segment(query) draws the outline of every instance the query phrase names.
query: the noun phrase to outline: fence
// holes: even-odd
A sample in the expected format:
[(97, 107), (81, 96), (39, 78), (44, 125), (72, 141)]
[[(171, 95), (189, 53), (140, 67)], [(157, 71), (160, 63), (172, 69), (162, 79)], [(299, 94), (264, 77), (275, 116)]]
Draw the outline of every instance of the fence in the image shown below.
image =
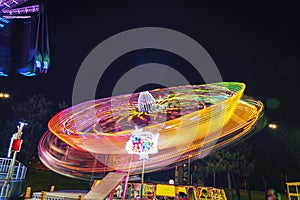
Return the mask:
[(288, 197), (289, 200), (300, 200), (300, 182), (287, 182), (286, 185), (287, 185)]
[[(13, 159), (7, 158), (0, 158), (0, 199), (5, 199), (7, 196), (11, 185), (7, 184), (7, 181), (9, 177), (9, 172), (12, 160)], [(21, 163), (17, 161), (15, 161), (15, 166), (14, 164), (13, 172), (11, 176), (11, 182), (16, 183), (16, 182), (20, 182), (24, 180), (26, 175), (27, 168)]]

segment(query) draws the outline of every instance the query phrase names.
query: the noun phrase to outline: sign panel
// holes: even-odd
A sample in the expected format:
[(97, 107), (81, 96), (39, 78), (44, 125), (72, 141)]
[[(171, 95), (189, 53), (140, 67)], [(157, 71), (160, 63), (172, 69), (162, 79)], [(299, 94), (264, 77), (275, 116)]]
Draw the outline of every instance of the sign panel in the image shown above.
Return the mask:
[(137, 129), (133, 131), (129, 140), (126, 144), (126, 149), (129, 154), (140, 154), (138, 155), (145, 154), (151, 154), (158, 153), (158, 149), (157, 148), (159, 135), (158, 133), (156, 134), (150, 132), (144, 131), (141, 129)]
[(23, 140), (19, 139), (14, 139), (12, 145), (11, 150), (14, 151), (19, 152), (21, 149), (21, 147)]

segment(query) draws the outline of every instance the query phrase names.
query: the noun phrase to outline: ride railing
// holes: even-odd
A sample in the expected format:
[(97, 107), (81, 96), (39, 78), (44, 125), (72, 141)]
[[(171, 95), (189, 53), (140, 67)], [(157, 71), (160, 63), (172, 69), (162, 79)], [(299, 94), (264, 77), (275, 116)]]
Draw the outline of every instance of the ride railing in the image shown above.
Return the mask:
[[(155, 199), (160, 199), (160, 197), (168, 197), (174, 199), (179, 199), (183, 194), (187, 195), (187, 193), (188, 189), (192, 187), (194, 189), (197, 200), (227, 200), (226, 194), (224, 190), (222, 189), (210, 187), (196, 187), (188, 185), (180, 185), (166, 184), (162, 184), (144, 183), (142, 187), (141, 188), (141, 183), (128, 183), (126, 194), (126, 199), (140, 199), (140, 195), (141, 189), (142, 188), (143, 188), (143, 196), (145, 199), (150, 196), (157, 198)], [(113, 195), (117, 198), (121, 196), (120, 193), (124, 191), (122, 190), (125, 188), (120, 189), (120, 187), (116, 187), (114, 191), (113, 190)], [(95, 181), (93, 185), (99, 184)]]
[(286, 185), (287, 185), (288, 199), (291, 200), (300, 200), (300, 182), (287, 182)]
[(0, 182), (0, 199), (6, 199), (6, 197), (8, 196), (8, 192), (10, 187), (9, 183), (8, 185), (4, 183), (6, 182)]
[(8, 196), (8, 194), (10, 187), (14, 187), (10, 184), (8, 184), (8, 179), (10, 178), (11, 183), (14, 182), (14, 183), (23, 181), (25, 178), (27, 170), (27, 167), (26, 167), (21, 163), (19, 161), (15, 161), (11, 176), (9, 173), (12, 162), (12, 159), (8, 158), (0, 158), (0, 199), (6, 199)]
[[(11, 180), (14, 181), (20, 181), (24, 179), (25, 179), (26, 171), (27, 171), (27, 167), (23, 165), (23, 164), (18, 161), (15, 161), (13, 170), (11, 176)], [(0, 158), (0, 180), (7, 180), (9, 175), (9, 172), (12, 161), (12, 159), (8, 158)]]

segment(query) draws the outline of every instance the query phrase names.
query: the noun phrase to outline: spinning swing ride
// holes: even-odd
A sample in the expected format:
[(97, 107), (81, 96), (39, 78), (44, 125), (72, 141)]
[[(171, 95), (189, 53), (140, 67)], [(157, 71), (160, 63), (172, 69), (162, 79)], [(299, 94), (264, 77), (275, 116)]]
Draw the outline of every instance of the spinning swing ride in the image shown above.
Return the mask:
[(258, 100), (243, 96), (245, 84), (237, 82), (224, 82), (202, 85), (190, 85), (167, 88), (161, 88), (143, 92), (87, 101), (64, 110), (55, 115), (48, 123), (48, 130), (41, 139), (39, 145), (39, 156), (43, 163), (50, 169), (66, 176), (83, 179), (104, 177), (104, 172), (115, 171), (128, 172), (132, 174), (139, 174), (143, 171), (148, 172), (174, 167), (177, 163), (188, 159), (192, 161), (205, 157), (209, 152), (217, 150), (244, 137), (252, 131), (263, 114), (263, 104)]
[(47, 18), (44, 10), (43, 5), (29, 5), (27, 0), (0, 0), (0, 76), (8, 77), (14, 74), (15, 72), (24, 76), (29, 76), (27, 77), (35, 76), (40, 73), (45, 73), (49, 70), (50, 54), (48, 32)]

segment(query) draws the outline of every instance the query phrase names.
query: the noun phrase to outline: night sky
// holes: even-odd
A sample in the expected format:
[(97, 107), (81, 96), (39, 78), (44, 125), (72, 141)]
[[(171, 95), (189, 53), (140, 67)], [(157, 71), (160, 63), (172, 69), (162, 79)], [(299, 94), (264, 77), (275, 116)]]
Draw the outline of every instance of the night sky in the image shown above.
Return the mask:
[[(298, 114), (300, 110), (298, 99), (299, 95), (300, 57), (300, 19), (299, 8), (296, 4), (278, 3), (271, 1), (255, 4), (233, 4), (223, 3), (219, 4), (178, 1), (112, 1), (108, 2), (92, 1), (64, 1), (52, 0), (44, 3), (47, 10), (51, 53), (51, 68), (46, 75), (30, 78), (18, 76), (7, 78), (0, 78), (1, 90), (11, 94), (11, 98), (1, 106), (5, 106), (24, 99), (30, 95), (40, 93), (51, 99), (59, 101), (66, 101), (70, 106), (72, 95), (72, 89), (78, 68), (91, 50), (107, 38), (123, 31), (140, 27), (163, 27), (178, 31), (191, 37), (204, 47), (213, 59), (220, 71), (224, 81), (239, 81), (247, 84), (246, 94), (256, 97), (265, 103), (272, 98), (280, 102), (279, 107), (274, 109), (266, 108), (266, 113), (270, 121), (282, 123), (286, 126), (291, 125), (299, 129), (299, 121)], [(115, 83), (124, 73), (136, 65), (155, 61), (174, 67), (185, 76), (193, 84), (202, 84), (203, 80), (200, 75), (194, 73), (192, 66), (176, 55), (161, 51), (140, 50), (122, 56), (111, 65), (99, 84), (96, 98), (110, 96)]]

